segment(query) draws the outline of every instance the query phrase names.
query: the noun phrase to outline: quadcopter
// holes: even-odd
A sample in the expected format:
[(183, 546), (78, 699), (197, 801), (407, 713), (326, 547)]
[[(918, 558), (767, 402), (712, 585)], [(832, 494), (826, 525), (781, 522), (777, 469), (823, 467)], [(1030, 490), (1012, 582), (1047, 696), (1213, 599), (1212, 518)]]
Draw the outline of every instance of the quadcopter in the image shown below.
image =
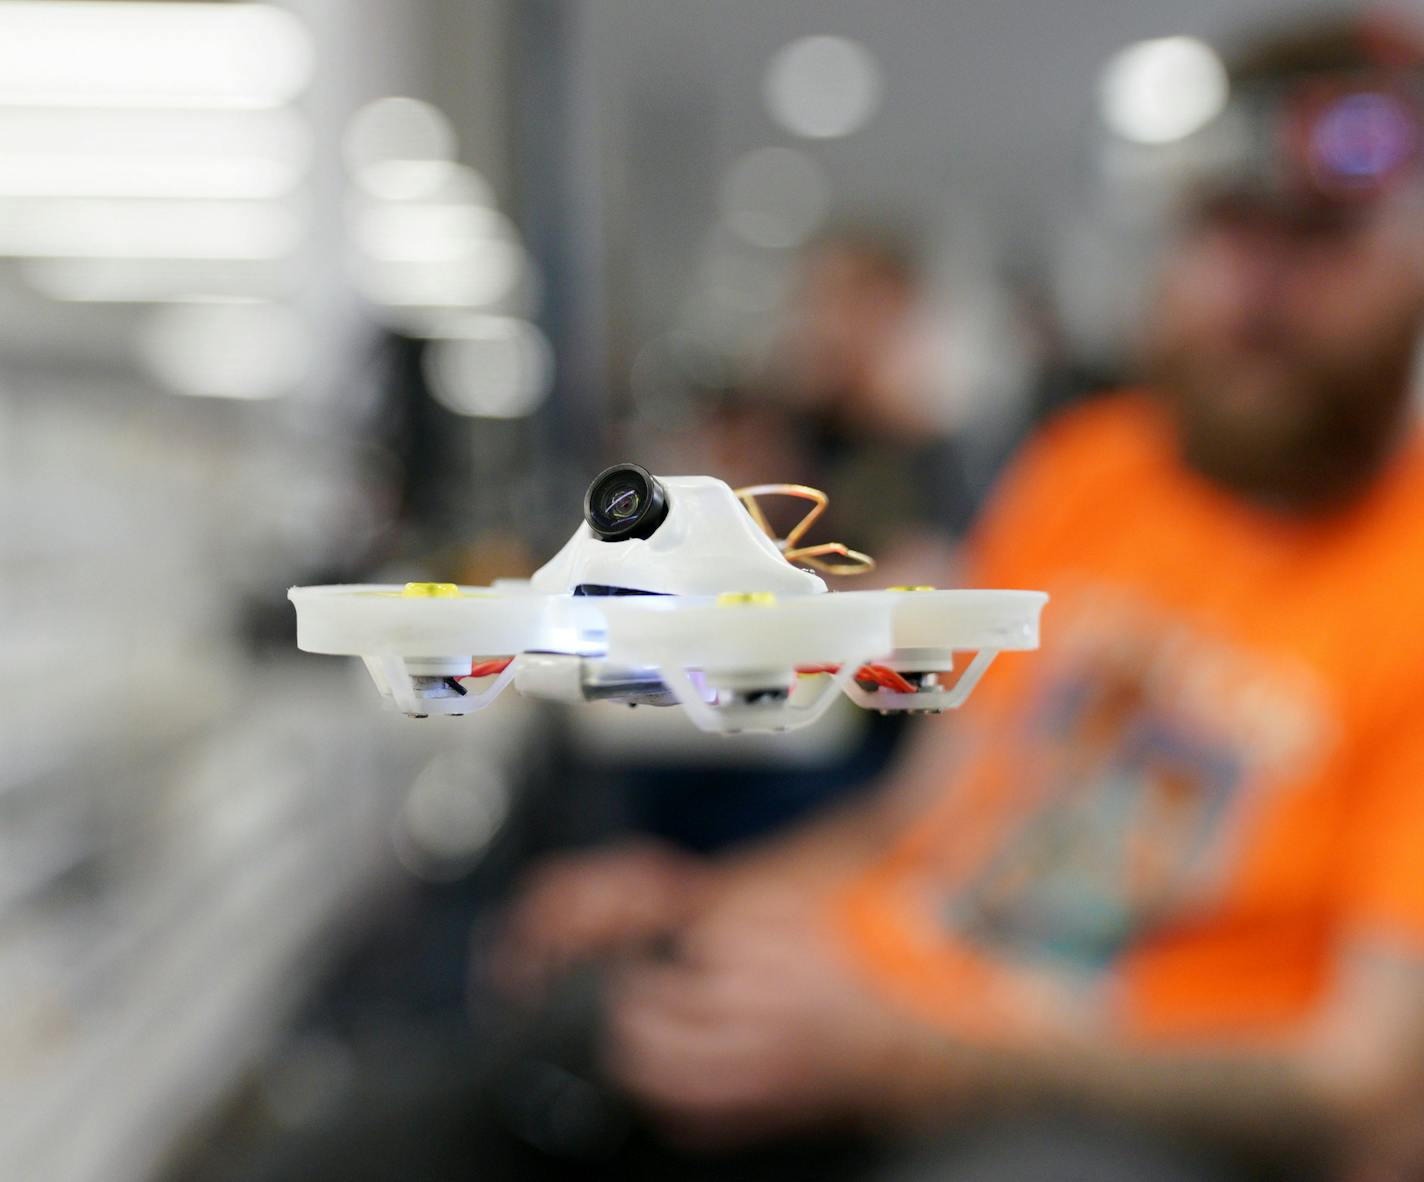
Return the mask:
[[(874, 560), (837, 542), (801, 543), (828, 503), (823, 492), (803, 485), (759, 485), (737, 489), (708, 476), (657, 477), (635, 464), (619, 464), (597, 475), (584, 498), (584, 521), (565, 545), (527, 580), (497, 580), (487, 588), (438, 583), (293, 587), (298, 647), (307, 652), (361, 657), (387, 705), (412, 717), (459, 716), (484, 708), (511, 684), (523, 695), (565, 702), (606, 701), (631, 705), (680, 706), (698, 728), (718, 733), (785, 731), (817, 721), (842, 691), (860, 706), (885, 712), (936, 712), (961, 706), (999, 652), (1037, 649), (1044, 592), (900, 587), (870, 591), (830, 591), (822, 576), (868, 573)], [(774, 497), (799, 501), (806, 512), (784, 537), (778, 537), (761, 502)]]

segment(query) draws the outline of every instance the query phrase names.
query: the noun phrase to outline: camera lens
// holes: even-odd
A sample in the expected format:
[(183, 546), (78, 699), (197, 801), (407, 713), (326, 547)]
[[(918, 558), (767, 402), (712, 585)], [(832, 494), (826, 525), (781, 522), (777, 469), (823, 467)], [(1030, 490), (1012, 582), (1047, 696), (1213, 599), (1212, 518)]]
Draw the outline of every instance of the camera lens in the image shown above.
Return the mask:
[(668, 509), (667, 494), (657, 479), (640, 466), (633, 464), (620, 464), (609, 468), (598, 475), (591, 484), (585, 498), (585, 517), (593, 533), (602, 540), (612, 541), (649, 537), (665, 519)]
[(603, 509), (611, 518), (621, 521), (635, 515), (643, 502), (639, 492), (636, 488), (628, 487), (611, 489), (604, 497)]

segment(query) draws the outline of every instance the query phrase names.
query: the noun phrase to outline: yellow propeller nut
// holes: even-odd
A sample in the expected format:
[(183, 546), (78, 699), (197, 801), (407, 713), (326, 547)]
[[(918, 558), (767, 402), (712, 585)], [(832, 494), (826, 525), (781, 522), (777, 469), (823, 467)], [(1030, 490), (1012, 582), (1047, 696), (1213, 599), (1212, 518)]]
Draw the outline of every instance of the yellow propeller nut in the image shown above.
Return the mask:
[(460, 592), (457, 585), (452, 583), (428, 582), (407, 582), (401, 593), (402, 597), (411, 598), (450, 598), (459, 597)]
[(932, 591), (936, 589), (932, 586), (926, 585), (899, 585), (888, 588), (888, 590), (896, 592), (915, 592)]
[(767, 606), (774, 605), (776, 601), (774, 594), (769, 592), (728, 592), (717, 595), (716, 603), (717, 607), (742, 606)]

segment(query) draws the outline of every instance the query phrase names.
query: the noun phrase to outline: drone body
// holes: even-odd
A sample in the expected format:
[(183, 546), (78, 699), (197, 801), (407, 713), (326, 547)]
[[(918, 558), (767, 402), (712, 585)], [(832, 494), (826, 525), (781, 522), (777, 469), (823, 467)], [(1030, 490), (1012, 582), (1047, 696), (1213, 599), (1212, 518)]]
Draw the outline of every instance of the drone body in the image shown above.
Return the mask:
[[(598, 476), (585, 499), (585, 521), (562, 549), (527, 581), (502, 580), (487, 588), (430, 583), (292, 588), (300, 648), (310, 652), (361, 656), (387, 703), (411, 716), (462, 715), (484, 707), (511, 683), (523, 694), (559, 700), (681, 706), (700, 729), (724, 733), (785, 730), (809, 724), (824, 713), (840, 690), (865, 707), (889, 711), (935, 711), (960, 706), (998, 652), (1037, 648), (1039, 615), (1048, 596), (1032, 591), (898, 589), (833, 593), (809, 566), (835, 574), (870, 568), (870, 559), (835, 543), (799, 548), (798, 541), (826, 505), (823, 495), (800, 486), (766, 486), (735, 491), (709, 476), (656, 478), (634, 465), (619, 465)], [(815, 506), (785, 540), (773, 538), (756, 498), (775, 493), (813, 501)], [(961, 670), (955, 654), (976, 654)]]

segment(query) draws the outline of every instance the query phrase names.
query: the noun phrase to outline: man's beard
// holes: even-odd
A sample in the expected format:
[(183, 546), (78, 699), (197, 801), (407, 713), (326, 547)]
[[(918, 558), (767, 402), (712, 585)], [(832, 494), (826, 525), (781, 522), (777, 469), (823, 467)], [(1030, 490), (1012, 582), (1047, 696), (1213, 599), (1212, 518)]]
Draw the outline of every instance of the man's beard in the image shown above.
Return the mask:
[(1349, 358), (1321, 356), (1284, 342), (1262, 343), (1215, 355), (1188, 342), (1160, 343), (1149, 363), (1149, 375), (1173, 414), (1181, 456), (1189, 468), (1226, 490), (1263, 505), (1287, 511), (1318, 511), (1340, 505), (1364, 490), (1382, 466), (1396, 439), (1408, 406), (1418, 329), (1413, 324)]

